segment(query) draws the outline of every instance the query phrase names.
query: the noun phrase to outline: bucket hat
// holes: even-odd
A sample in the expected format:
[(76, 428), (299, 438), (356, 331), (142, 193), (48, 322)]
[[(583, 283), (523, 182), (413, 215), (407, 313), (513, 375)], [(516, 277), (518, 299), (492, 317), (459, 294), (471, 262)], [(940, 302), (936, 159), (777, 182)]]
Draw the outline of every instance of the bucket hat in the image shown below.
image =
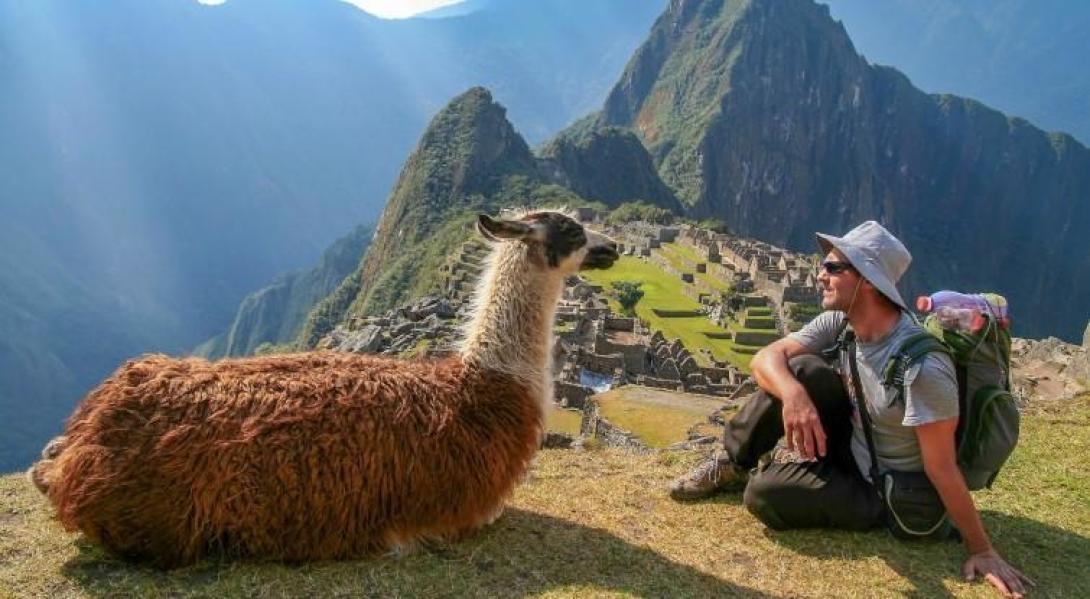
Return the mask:
[(881, 225), (873, 220), (869, 220), (854, 228), (842, 237), (820, 233), (816, 234), (818, 243), (827, 254), (834, 248), (840, 251), (856, 270), (879, 291), (903, 310), (908, 311), (906, 304), (896, 288), (896, 284), (907, 269), (912, 260), (911, 255), (902, 243)]

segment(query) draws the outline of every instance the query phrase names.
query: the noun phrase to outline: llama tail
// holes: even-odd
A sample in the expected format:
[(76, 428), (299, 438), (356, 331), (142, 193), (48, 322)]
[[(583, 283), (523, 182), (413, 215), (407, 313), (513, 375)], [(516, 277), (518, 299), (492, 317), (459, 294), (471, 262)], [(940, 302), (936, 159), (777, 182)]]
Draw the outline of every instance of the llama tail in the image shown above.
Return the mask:
[(52, 481), (53, 469), (55, 458), (59, 456), (66, 446), (67, 438), (64, 436), (59, 436), (52, 439), (42, 450), (42, 459), (31, 466), (27, 473), (30, 480), (38, 489), (43, 494), (48, 494), (49, 489)]

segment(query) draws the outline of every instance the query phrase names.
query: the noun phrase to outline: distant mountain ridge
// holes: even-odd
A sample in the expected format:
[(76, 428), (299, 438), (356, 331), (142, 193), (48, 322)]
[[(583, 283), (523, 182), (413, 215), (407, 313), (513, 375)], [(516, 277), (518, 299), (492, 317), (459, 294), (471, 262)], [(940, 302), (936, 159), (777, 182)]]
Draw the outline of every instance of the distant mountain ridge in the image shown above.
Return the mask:
[(338, 290), (343, 298), (323, 306), (326, 316), (310, 318), (301, 339), (310, 346), (348, 314), (374, 314), (390, 308), (410, 298), (431, 291), (440, 265), (471, 233), (478, 212), (495, 213), (502, 207), (548, 204), (561, 205), (585, 201), (571, 191), (547, 181), (529, 147), (506, 118), (506, 112), (484, 88), (475, 87), (458, 96), (435, 116), (400, 173), (358, 272)]
[(198, 347), (193, 353), (213, 359), (231, 356), (243, 356), (252, 354), (264, 344), (275, 345), (291, 344), (299, 336), (308, 316), (318, 303), (334, 292), (338, 287), (358, 266), (373, 234), (372, 227), (360, 226), (336, 242), (325, 252), (317, 265), (309, 269), (281, 275), (270, 285), (249, 295), (243, 300), (229, 329)]
[(833, 16), (843, 22), (857, 49), (873, 63), (891, 65), (903, 71), (921, 90), (972, 97), (1009, 114), (1026, 118), (1044, 130), (1069, 132), (1085, 145), (1090, 143), (1090, 70), (1085, 69), (1085, 57), (1090, 54), (1090, 3), (1057, 0), (828, 0)]

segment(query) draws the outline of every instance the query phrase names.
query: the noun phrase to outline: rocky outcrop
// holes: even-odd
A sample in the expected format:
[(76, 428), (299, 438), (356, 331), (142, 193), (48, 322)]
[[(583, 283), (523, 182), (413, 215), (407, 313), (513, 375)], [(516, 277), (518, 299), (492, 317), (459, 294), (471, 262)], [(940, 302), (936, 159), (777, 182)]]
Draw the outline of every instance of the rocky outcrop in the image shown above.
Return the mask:
[(1084, 393), (1090, 393), (1090, 349), (1063, 342), (1056, 338), (1047, 338), (1040, 341), (1016, 338), (1012, 342), (1012, 380), (1015, 392), (1022, 397), (1032, 401), (1067, 400)]
[(354, 319), (335, 328), (317, 344), (319, 348), (337, 351), (415, 356), (424, 353), (436, 354), (452, 351), (458, 325), (463, 319), (447, 299), (429, 296), (389, 311), (380, 316)]

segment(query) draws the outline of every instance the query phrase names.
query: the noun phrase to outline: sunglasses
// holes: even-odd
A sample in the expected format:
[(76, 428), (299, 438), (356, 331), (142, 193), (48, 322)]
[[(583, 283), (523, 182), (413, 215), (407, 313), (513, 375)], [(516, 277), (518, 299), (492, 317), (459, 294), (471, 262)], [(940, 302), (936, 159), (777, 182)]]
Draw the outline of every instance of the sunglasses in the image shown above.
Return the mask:
[(843, 261), (824, 261), (821, 265), (824, 271), (830, 275), (834, 275), (842, 273), (848, 270), (854, 270), (854, 267), (849, 262)]

